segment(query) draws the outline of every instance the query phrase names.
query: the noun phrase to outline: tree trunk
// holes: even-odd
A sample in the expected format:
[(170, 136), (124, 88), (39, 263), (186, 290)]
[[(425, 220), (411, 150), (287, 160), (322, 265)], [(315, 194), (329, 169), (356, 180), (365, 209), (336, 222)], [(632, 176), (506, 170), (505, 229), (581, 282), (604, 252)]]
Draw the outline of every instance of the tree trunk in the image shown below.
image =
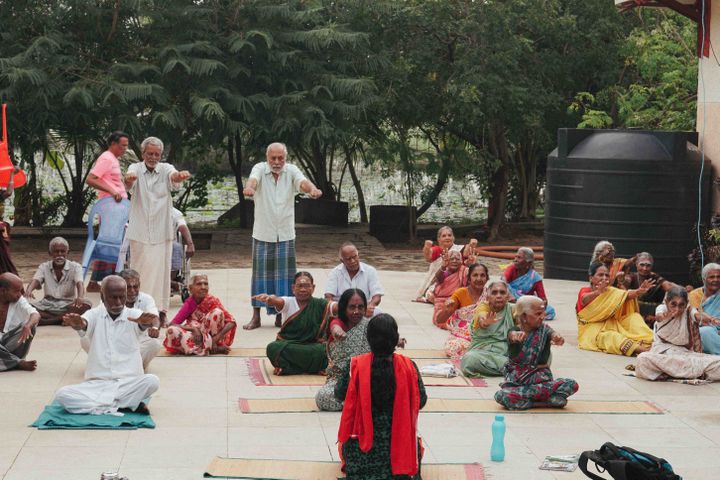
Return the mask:
[(227, 146), (228, 161), (234, 174), (237, 192), (239, 197), (240, 213), (239, 219), (240, 219), (240, 228), (248, 228), (248, 220), (245, 207), (246, 205), (246, 201), (243, 194), (242, 171), (242, 147), (240, 135), (236, 133), (233, 140), (233, 137), (229, 135)]
[(355, 170), (353, 162), (353, 155), (351, 155), (349, 147), (343, 146), (346, 157), (346, 161), (353, 185), (356, 191), (358, 200), (358, 205), (360, 216), (360, 223), (368, 223), (368, 218), (366, 205), (363, 191), (358, 177)]
[(36, 166), (34, 158), (34, 153), (31, 148), (21, 148), (22, 156), (27, 169), (27, 183), (25, 187), (15, 190), (14, 203), (15, 207), (14, 220), (14, 226), (20, 226), (41, 225), (41, 221), (39, 217), (40, 212), (39, 197), (37, 190), (37, 179)]
[(449, 175), (451, 164), (451, 160), (441, 155), (441, 168), (434, 186), (432, 190), (421, 207), (417, 211), (417, 216), (418, 218), (430, 208), (435, 202), (445, 186), (447, 182)]
[(507, 197), (509, 177), (509, 170), (508, 147), (504, 131), (501, 127), (491, 127), (490, 136), (489, 140), (491, 153), (500, 160), (501, 164), (491, 178), (491, 198), (489, 202), (489, 214), (488, 218), (489, 234), (488, 241), (493, 241), (497, 238), (500, 229), (504, 222), (507, 205)]
[(64, 218), (62, 225), (66, 227), (79, 227), (84, 225), (82, 219), (85, 213), (84, 190), (82, 182), (83, 176), (83, 163), (85, 156), (85, 143), (77, 140), (74, 144), (75, 173), (73, 174), (69, 164), (66, 164), (69, 172), (70, 180), (69, 185), (70, 191), (66, 193), (68, 197), (67, 202), (67, 212)]

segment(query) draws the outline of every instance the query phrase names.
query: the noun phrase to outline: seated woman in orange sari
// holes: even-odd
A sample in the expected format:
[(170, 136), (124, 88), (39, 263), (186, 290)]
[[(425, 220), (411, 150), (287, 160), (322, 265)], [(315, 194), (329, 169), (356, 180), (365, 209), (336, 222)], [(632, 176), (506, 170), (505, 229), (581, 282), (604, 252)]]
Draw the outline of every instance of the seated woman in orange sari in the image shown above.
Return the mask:
[(435, 279), (436, 283), (433, 293), (434, 301), (433, 323), (442, 329), (444, 322), (439, 322), (438, 317), (440, 312), (444, 310), (446, 302), (456, 290), (467, 285), (468, 279), (468, 267), (463, 264), (462, 252), (456, 251), (450, 251), (443, 260), (442, 266), (436, 275)]
[(203, 356), (210, 354), (224, 354), (228, 352), (233, 342), (237, 326), (232, 315), (226, 310), (218, 298), (209, 294), (209, 286), (207, 274), (193, 274), (189, 280), (190, 297), (185, 301), (168, 328), (164, 344), (167, 351), (178, 354)]
[(590, 265), (590, 287), (585, 287), (580, 290), (576, 307), (578, 326), (578, 346), (582, 349), (629, 356), (649, 350), (653, 340), (653, 332), (646, 324), (639, 310), (637, 298), (654, 285), (652, 280), (645, 280), (638, 289), (624, 290), (609, 286), (610, 282), (609, 270), (604, 264), (596, 262)]
[(630, 269), (635, 262), (635, 256), (629, 259), (615, 258), (616, 252), (614, 245), (606, 239), (597, 243), (594, 249), (592, 258), (590, 263), (602, 263), (607, 267), (609, 274), (610, 285), (619, 288), (628, 289), (631, 278), (627, 275)]

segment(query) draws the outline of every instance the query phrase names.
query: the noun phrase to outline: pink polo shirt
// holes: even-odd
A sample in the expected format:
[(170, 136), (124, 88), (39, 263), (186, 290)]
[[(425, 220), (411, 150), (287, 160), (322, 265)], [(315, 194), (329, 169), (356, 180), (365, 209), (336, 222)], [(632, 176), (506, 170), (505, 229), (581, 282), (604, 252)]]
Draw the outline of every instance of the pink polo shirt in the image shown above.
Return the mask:
[[(109, 186), (121, 193), (123, 198), (127, 198), (127, 196), (118, 159), (110, 151), (104, 151), (98, 158), (90, 173), (96, 176), (103, 181)], [(97, 194), (99, 199), (112, 196), (108, 193), (97, 189)]]

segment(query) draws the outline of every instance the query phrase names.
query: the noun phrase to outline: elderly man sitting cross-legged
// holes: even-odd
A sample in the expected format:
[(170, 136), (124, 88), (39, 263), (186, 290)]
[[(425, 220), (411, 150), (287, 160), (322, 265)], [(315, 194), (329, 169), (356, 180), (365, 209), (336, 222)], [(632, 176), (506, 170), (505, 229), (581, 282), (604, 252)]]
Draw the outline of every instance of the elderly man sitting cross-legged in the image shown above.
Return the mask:
[(101, 294), (103, 303), (81, 315), (75, 314), (66, 314), (63, 319), (65, 323), (78, 331), (81, 336), (89, 336), (90, 343), (84, 383), (62, 387), (56, 394), (55, 401), (64, 407), (69, 413), (86, 414), (101, 414), (114, 413), (121, 409), (129, 409), (137, 412), (149, 413), (144, 400), (150, 397), (159, 387), (159, 380), (157, 376), (143, 373), (139, 339), (147, 328), (153, 325), (157, 319), (154, 315), (126, 307), (127, 289), (125, 280), (118, 276), (110, 275), (103, 280)]
[(29, 371), (36, 370), (37, 362), (33, 360), (24, 360), (29, 350), (36, 327), (40, 320), (40, 315), (22, 295), (23, 284), (21, 279), (10, 272), (0, 275), (0, 372), (15, 369)]
[(85, 297), (85, 289), (83, 283), (83, 273), (82, 266), (78, 263), (67, 259), (69, 248), (68, 242), (63, 237), (55, 237), (50, 241), (48, 251), (50, 260), (40, 264), (32, 280), (26, 289), (25, 295), (29, 300), (35, 298), (33, 292), (43, 286), (44, 292), (44, 298), (31, 302), (41, 315), (40, 325), (61, 325), (63, 314), (70, 313), (82, 314), (93, 306)]
[[(153, 325), (143, 332), (139, 339), (140, 343), (140, 351), (143, 362), (143, 367), (145, 371), (151, 362), (161, 349), (162, 345), (158, 339), (160, 322), (159, 317), (159, 312), (153, 298), (149, 295), (140, 291), (140, 282), (139, 273), (132, 269), (125, 269), (118, 275), (126, 281), (127, 289), (127, 294), (126, 307), (139, 310), (145, 313), (152, 315), (155, 319)], [(85, 352), (89, 352), (90, 344), (90, 340), (87, 335), (81, 338), (81, 345)]]
[(341, 247), (339, 253), (341, 264), (331, 270), (327, 281), (324, 296), (327, 301), (338, 301), (343, 292), (351, 288), (362, 290), (368, 300), (365, 317), (370, 318), (380, 313), (379, 305), (384, 294), (383, 288), (380, 283), (376, 269), (360, 261), (359, 253), (356, 247), (351, 242), (346, 242)]

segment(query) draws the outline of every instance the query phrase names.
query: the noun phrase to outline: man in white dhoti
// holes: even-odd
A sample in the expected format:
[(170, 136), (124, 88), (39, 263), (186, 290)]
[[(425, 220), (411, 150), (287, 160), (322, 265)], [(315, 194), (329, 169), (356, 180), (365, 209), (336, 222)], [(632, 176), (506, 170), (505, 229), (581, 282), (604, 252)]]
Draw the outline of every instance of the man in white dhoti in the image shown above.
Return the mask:
[(143, 373), (139, 339), (147, 328), (153, 325), (156, 318), (151, 314), (126, 307), (127, 291), (126, 282), (120, 277), (114, 275), (104, 278), (102, 285), (102, 304), (86, 312), (81, 316), (77, 314), (68, 314), (64, 316), (64, 322), (79, 332), (80, 336), (89, 336), (90, 342), (84, 383), (62, 387), (56, 394), (55, 401), (71, 413), (82, 414), (100, 414), (115, 413), (120, 409), (128, 409), (138, 412), (149, 413), (144, 400), (150, 397), (159, 387), (159, 380), (157, 376)]
[(144, 289), (155, 299), (162, 314), (167, 311), (169, 304), (172, 245), (175, 234), (173, 226), (171, 189), (179, 188), (179, 184), (190, 177), (189, 171), (178, 171), (170, 164), (161, 162), (164, 145), (161, 140), (155, 137), (148, 137), (141, 144), (143, 162), (131, 165), (125, 177), (125, 184), (131, 196), (131, 203), (128, 228), (126, 234), (129, 241), (131, 267), (139, 272), (144, 284)]
[[(146, 293), (140, 291), (140, 282), (139, 273), (132, 269), (125, 269), (118, 275), (126, 281), (127, 291), (126, 307), (132, 309), (136, 309), (154, 316), (154, 321), (153, 325), (143, 332), (139, 340), (140, 344), (140, 352), (143, 363), (143, 368), (146, 372), (150, 363), (162, 347), (162, 343), (158, 340), (160, 323), (159, 318), (159, 313), (154, 300), (151, 296)], [(81, 339), (81, 346), (86, 353), (89, 352), (90, 344), (90, 340), (86, 334)]]
[(40, 315), (23, 296), (23, 282), (17, 275), (7, 272), (0, 276), (0, 372), (14, 369), (28, 371), (34, 371), (37, 367), (37, 362), (33, 360), (25, 360), (38, 324), (40, 320)]

